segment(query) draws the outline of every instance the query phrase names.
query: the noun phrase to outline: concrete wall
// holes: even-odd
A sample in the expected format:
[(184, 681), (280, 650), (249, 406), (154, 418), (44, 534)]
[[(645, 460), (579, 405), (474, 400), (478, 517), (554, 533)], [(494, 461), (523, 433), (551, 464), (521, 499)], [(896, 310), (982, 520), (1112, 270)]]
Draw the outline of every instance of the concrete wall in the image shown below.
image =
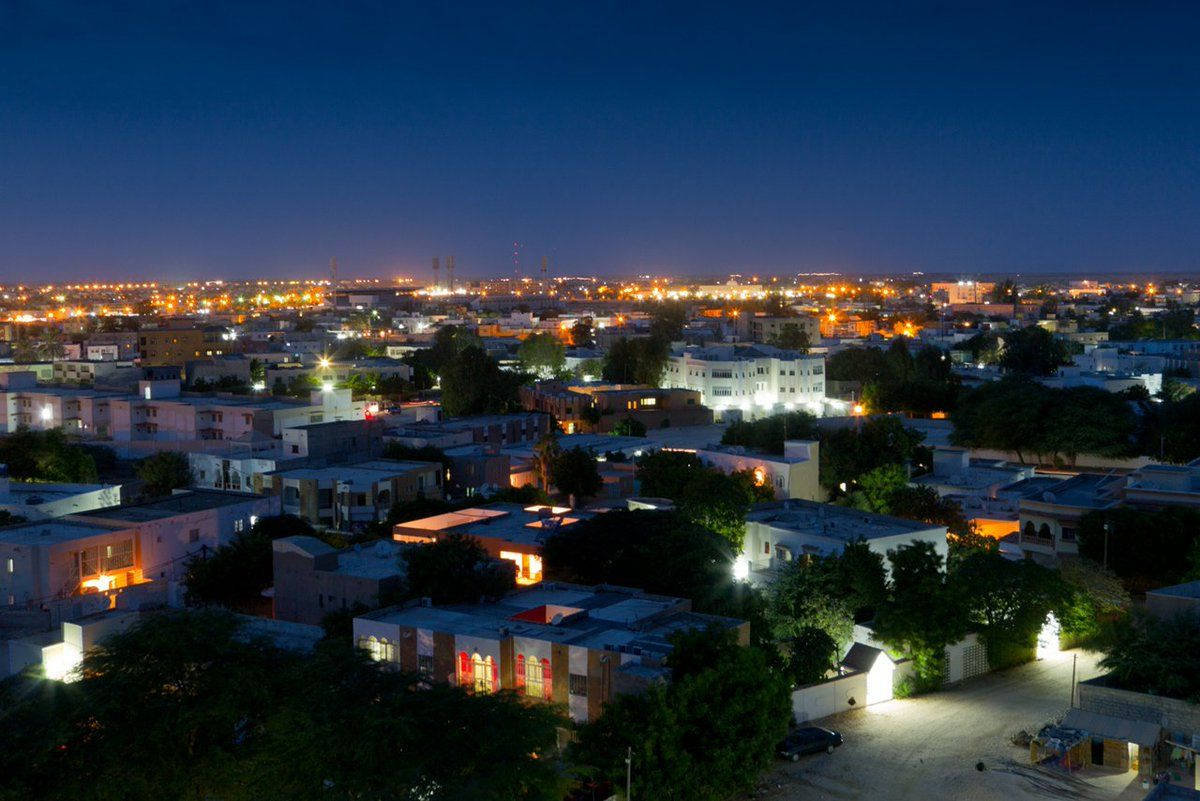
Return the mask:
[(1200, 704), (1105, 686), (1094, 679), (1078, 684), (1079, 707), (1085, 710), (1130, 720), (1152, 722), (1162, 725), (1167, 736), (1173, 739), (1179, 735), (1184, 735), (1189, 743), (1193, 736), (1200, 736)]

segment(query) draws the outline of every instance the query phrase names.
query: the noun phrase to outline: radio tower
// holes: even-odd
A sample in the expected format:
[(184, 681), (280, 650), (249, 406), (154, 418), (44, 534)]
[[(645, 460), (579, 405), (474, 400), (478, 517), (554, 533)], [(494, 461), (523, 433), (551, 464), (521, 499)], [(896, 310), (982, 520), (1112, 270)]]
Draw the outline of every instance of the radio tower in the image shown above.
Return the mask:
[(541, 281), (544, 291), (546, 287), (547, 277), (547, 267), (548, 261), (546, 256), (544, 255), (541, 261)]
[(439, 278), (439, 258), (435, 256), (432, 260), (432, 265), (434, 281), (434, 290), (440, 289)]
[(520, 281), (520, 250), (521, 246), (519, 242), (514, 241), (513, 246), (513, 252), (514, 274), (516, 280)]
[(455, 259), (455, 255), (450, 255), (447, 259), (447, 274), (448, 290), (453, 293), (454, 290), (454, 281)]
[(336, 307), (337, 277), (337, 261), (335, 256), (330, 261), (330, 295), (331, 301), (330, 305)]

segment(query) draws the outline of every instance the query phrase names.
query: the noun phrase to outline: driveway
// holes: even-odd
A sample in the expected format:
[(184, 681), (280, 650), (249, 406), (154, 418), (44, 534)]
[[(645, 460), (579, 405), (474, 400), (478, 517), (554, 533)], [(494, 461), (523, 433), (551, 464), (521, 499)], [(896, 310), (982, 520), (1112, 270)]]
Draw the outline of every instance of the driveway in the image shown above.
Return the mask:
[[(1011, 745), (1010, 736), (1021, 729), (1032, 732), (1064, 714), (1070, 702), (1072, 659), (1077, 658), (1077, 680), (1084, 680), (1100, 674), (1096, 655), (1073, 651), (967, 682), (955, 688), (914, 699), (896, 700), (823, 719), (819, 724), (842, 732), (846, 743), (831, 755), (808, 756), (795, 763), (781, 762), (765, 776), (755, 797), (773, 799), (903, 801), (938, 801), (943, 798), (970, 801), (1018, 801), (1051, 798), (1093, 799), (1097, 801), (1141, 799), (1145, 793), (1131, 774), (1118, 775), (1090, 770), (1072, 776), (1030, 765), (1028, 749)], [(977, 762), (984, 762), (985, 771), (976, 770)]]

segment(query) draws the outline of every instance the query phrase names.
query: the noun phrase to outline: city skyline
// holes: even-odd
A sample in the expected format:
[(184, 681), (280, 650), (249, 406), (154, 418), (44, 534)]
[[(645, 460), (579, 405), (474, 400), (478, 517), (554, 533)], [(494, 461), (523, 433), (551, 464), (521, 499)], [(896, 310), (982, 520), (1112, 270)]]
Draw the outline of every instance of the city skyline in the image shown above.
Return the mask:
[(365, 9), (351, 18), (331, 6), (215, 5), (203, 14), (134, 3), (122, 14), (67, 2), (5, 10), (0, 86), (10, 103), (0, 125), (5, 214), (0, 216), (0, 265), (6, 281), (155, 276), (164, 280), (321, 277), (335, 255), (345, 276), (428, 276), (431, 256), (456, 254), (461, 279), (516, 274), (538, 276), (543, 255), (553, 275), (879, 273), (1018, 274), (1177, 273), (1200, 269), (1200, 165), (1187, 137), (1200, 117), (1188, 99), (1200, 67), (1181, 57), (1200, 26), (1200, 13), (1166, 7), (1089, 14), (1065, 4), (998, 11), (913, 7), (904, 12), (867, 6), (852, 14), (798, 10), (493, 10)]

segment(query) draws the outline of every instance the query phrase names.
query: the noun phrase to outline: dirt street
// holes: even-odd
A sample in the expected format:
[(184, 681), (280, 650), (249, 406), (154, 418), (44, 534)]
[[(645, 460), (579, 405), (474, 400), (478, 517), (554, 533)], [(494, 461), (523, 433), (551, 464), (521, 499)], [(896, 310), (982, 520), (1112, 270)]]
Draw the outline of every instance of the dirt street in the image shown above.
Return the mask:
[[(1077, 676), (1081, 681), (1098, 675), (1097, 656), (1075, 651), (1055, 655), (1045, 660), (975, 679), (955, 688), (915, 699), (896, 700), (824, 719), (817, 724), (842, 732), (846, 743), (833, 754), (805, 757), (795, 764), (782, 762), (764, 778), (757, 797), (770, 799), (906, 801), (936, 801), (958, 799), (965, 801), (1019, 801), (1050, 798), (1094, 799), (1100, 801), (1141, 799), (1145, 792), (1130, 774), (1116, 775), (1090, 770), (1073, 777), (1031, 766), (1027, 749), (1012, 746), (1010, 736), (1018, 730), (1036, 731), (1043, 724), (1064, 714), (1069, 704), (1072, 657), (1077, 657)], [(982, 760), (986, 769), (980, 773), (975, 765)]]

